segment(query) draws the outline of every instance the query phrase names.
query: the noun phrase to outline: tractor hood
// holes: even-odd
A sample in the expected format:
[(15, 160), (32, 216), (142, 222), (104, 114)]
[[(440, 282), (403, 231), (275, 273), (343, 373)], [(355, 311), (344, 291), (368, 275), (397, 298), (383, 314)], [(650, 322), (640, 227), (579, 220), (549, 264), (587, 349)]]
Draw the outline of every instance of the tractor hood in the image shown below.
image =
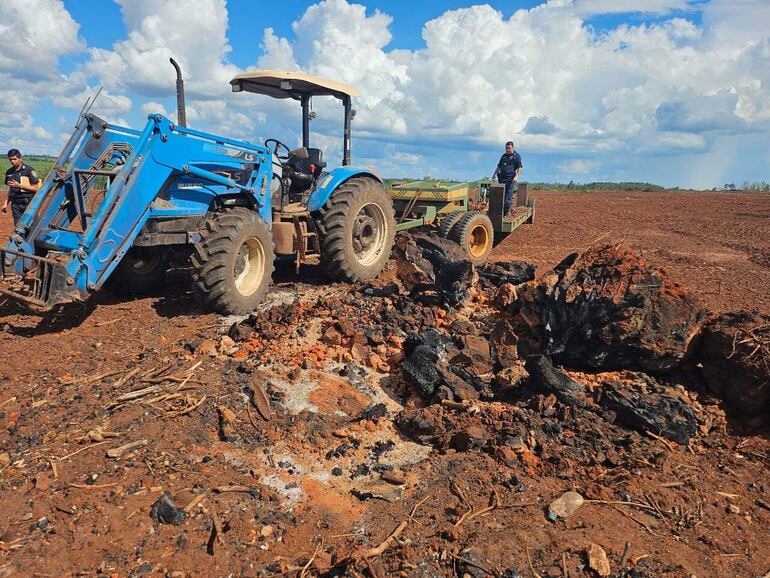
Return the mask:
[(279, 99), (291, 98), (299, 100), (303, 95), (310, 96), (317, 96), (329, 95), (341, 99), (358, 96), (359, 92), (355, 89), (345, 84), (299, 72), (294, 72), (275, 70), (255, 70), (238, 75), (230, 81), (233, 92), (247, 91), (268, 96)]

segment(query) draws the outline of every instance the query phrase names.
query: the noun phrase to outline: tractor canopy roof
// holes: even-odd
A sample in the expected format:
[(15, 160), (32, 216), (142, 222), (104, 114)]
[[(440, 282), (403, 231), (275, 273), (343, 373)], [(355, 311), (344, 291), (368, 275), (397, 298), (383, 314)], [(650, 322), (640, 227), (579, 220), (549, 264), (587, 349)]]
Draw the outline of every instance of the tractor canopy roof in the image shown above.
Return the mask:
[(299, 100), (303, 96), (329, 95), (341, 99), (358, 96), (360, 92), (345, 84), (299, 72), (294, 72), (275, 70), (254, 70), (235, 76), (230, 82), (233, 92), (247, 91), (280, 99), (291, 98)]

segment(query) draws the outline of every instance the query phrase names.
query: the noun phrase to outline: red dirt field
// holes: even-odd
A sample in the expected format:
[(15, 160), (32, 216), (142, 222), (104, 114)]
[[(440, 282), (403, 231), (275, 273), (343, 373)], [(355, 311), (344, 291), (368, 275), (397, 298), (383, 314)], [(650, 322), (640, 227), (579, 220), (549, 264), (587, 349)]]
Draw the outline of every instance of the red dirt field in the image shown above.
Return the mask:
[[(746, 423), (707, 394), (676, 389), (700, 412), (699, 432), (687, 446), (626, 431), (610, 423), (571, 428), (567, 419), (557, 437), (539, 439), (542, 456), (527, 450), (515, 455), (420, 444), (400, 433), (391, 419), (361, 416), (370, 404), (383, 403), (390, 417), (420, 405), (393, 370), (402, 355), (399, 337), (385, 335), (377, 357), (359, 360), (370, 368), (359, 376), (343, 366), (355, 353), (328, 344), (326, 331), (336, 302), (356, 316), (349, 286), (323, 283), (309, 266), (303, 278), (281, 269), (269, 299), (275, 304), (298, 299), (309, 312), (299, 331), (272, 320), (274, 335), (231, 342), (224, 338), (234, 321), (199, 309), (192, 297), (186, 272), (173, 272), (166, 287), (143, 299), (120, 299), (103, 292), (88, 301), (42, 316), (0, 299), (0, 576), (10, 576), (398, 576), (593, 577), (654, 578), (767, 577), (770, 570), (770, 433), (767, 422)], [(679, 191), (647, 193), (537, 193), (537, 224), (520, 228), (493, 251), (493, 258), (533, 261), (541, 275), (572, 251), (582, 251), (598, 240), (639, 246), (647, 260), (699, 296), (713, 313), (749, 307), (770, 314), (770, 195)], [(481, 402), (470, 410), (434, 405), (432, 411), (442, 428), (509, 432), (527, 443), (540, 435), (540, 407), (521, 408), (498, 402)], [(166, 491), (187, 514), (181, 525), (160, 524), (149, 516), (153, 503)], [(570, 518), (549, 521), (548, 503), (571, 489), (588, 499)], [(431, 319), (444, 330), (458, 314), (473, 321), (491, 313), (478, 298), (459, 313), (439, 308)], [(267, 392), (272, 411), (268, 422), (247, 400), (251, 388)], [(609, 574), (586, 552), (607, 551)], [(596, 444), (574, 447), (579, 434), (596, 435)], [(5, 239), (10, 229), (10, 215), (0, 215), (0, 231)], [(599, 383), (597, 376), (569, 372), (578, 382)], [(120, 396), (152, 388), (134, 400)]]

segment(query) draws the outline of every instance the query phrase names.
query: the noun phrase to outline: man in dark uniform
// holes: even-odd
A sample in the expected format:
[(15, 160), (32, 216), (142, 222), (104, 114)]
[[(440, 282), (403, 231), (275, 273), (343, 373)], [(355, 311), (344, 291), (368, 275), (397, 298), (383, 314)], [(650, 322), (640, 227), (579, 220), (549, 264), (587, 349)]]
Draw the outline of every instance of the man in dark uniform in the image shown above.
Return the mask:
[(515, 151), (513, 141), (508, 141), (505, 145), (505, 152), (501, 157), (493, 174), (491, 179), (498, 178), (498, 182), (505, 185), (505, 191), (503, 211), (506, 216), (513, 205), (513, 193), (520, 173), (523, 167), (520, 155)]
[(7, 213), (9, 201), (11, 206), (14, 225), (18, 222), (30, 202), (36, 193), (40, 189), (41, 183), (35, 170), (23, 162), (22, 155), (18, 149), (10, 149), (7, 154), (11, 166), (5, 173), (5, 183), (9, 189), (8, 195), (2, 207), (2, 212)]

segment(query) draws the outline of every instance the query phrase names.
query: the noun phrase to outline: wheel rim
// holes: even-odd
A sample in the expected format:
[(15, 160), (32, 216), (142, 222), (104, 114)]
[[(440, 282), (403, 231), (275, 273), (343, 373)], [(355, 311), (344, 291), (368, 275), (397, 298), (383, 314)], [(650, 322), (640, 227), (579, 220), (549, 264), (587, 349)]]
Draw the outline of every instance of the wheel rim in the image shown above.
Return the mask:
[(152, 273), (157, 267), (161, 259), (160, 255), (156, 254), (154, 255), (139, 255), (131, 258), (130, 267), (133, 273), (140, 275), (146, 275)]
[(376, 203), (368, 203), (360, 209), (353, 223), (352, 238), (353, 248), (356, 260), (363, 266), (370, 266), (378, 260), (384, 249), (387, 227), (385, 214), (382, 208)]
[(246, 240), (241, 246), (238, 251), (234, 267), (234, 283), (236, 288), (241, 295), (247, 296), (256, 292), (260, 286), (264, 276), (266, 260), (264, 247), (258, 239), (251, 238)]
[(489, 246), (489, 234), (486, 228), (483, 225), (479, 224), (472, 228), (468, 236), (468, 251), (471, 256), (475, 258), (479, 258), (484, 256), (488, 250)]

